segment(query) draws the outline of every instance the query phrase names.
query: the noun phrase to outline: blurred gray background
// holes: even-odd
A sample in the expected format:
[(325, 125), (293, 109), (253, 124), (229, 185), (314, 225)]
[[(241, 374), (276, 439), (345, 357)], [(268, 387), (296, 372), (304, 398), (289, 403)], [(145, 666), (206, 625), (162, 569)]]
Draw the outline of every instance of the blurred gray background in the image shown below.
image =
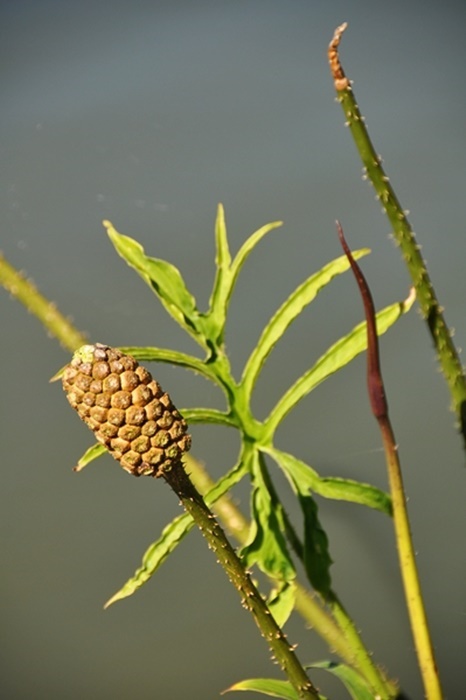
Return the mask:
[[(138, 277), (116, 256), (100, 224), (103, 217), (144, 245), (148, 253), (169, 260), (180, 268), (202, 309), (207, 303), (215, 270), (213, 228), (217, 202), (224, 202), (233, 253), (251, 232), (268, 221), (282, 219), (286, 224), (261, 243), (244, 268), (232, 303), (227, 341), (237, 376), (271, 313), (306, 276), (340, 253), (333, 220), (341, 219), (351, 246), (373, 248), (363, 265), (379, 307), (406, 297), (410, 282), (369, 185), (361, 180), (361, 167), (333, 92), (325, 51), (336, 25), (349, 21), (341, 54), (376, 145), (418, 235), (442, 304), (460, 347), (466, 343), (464, 198), (466, 165), (463, 2), (278, 1), (136, 1), (90, 2), (9, 0), (1, 4), (2, 252), (95, 341), (124, 345), (150, 344), (197, 352)], [(277, 674), (265, 645), (199, 535), (194, 531), (141, 592), (103, 612), (102, 605), (138, 567), (142, 554), (180, 507), (162, 483), (131, 479), (107, 456), (77, 476), (70, 470), (93, 438), (68, 407), (59, 385), (47, 381), (70, 358), (28, 313), (4, 292), (0, 294), (1, 333), (1, 534), (2, 538), (0, 696), (9, 700), (142, 699), (207, 700), (240, 678)], [(400, 446), (423, 587), (446, 698), (464, 697), (466, 624), (464, 520), (465, 457), (425, 326), (415, 310), (382, 339), (383, 366), (394, 426)], [(398, 574), (391, 524), (382, 516), (351, 505), (320, 502), (322, 520), (330, 533), (334, 583), (376, 657), (414, 700), (422, 695)], [(384, 459), (365, 393), (364, 362), (362, 357), (303, 401), (279, 431), (278, 443), (325, 474), (350, 476), (386, 487)], [(284, 390), (333, 342), (363, 317), (354, 280), (347, 274), (332, 284), (293, 326), (268, 361), (253, 400), (258, 417), (264, 417)], [(206, 382), (181, 370), (162, 366), (151, 368), (179, 406), (223, 406), (222, 396)], [(238, 446), (235, 434), (218, 428), (195, 427), (193, 452), (218, 477), (234, 463)], [(329, 656), (323, 644), (295, 617), (286, 628), (305, 663)], [(315, 679), (333, 700), (347, 697), (339, 685), (316, 673)], [(244, 511), (248, 512), (247, 483), (234, 493)], [(286, 498), (292, 517), (298, 518), (291, 497)]]

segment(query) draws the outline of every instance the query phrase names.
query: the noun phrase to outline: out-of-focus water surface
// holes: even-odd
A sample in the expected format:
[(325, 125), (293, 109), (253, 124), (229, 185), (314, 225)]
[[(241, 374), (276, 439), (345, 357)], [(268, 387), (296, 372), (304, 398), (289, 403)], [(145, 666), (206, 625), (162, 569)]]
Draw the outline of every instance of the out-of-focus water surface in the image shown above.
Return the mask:
[[(409, 280), (369, 185), (361, 180), (361, 168), (334, 94), (326, 61), (326, 47), (336, 25), (350, 21), (341, 52), (375, 142), (403, 204), (409, 209), (434, 281), (459, 346), (466, 344), (464, 202), (466, 159), (464, 77), (464, 10), (461, 2), (251, 2), (87, 2), (18, 0), (2, 4), (1, 165), (2, 250), (11, 262), (26, 272), (94, 340), (118, 345), (154, 345), (196, 351), (137, 276), (114, 253), (100, 223), (106, 217), (122, 232), (137, 238), (153, 256), (168, 259), (181, 270), (202, 309), (207, 303), (214, 275), (213, 227), (217, 202), (224, 202), (232, 251), (236, 251), (251, 232), (268, 221), (284, 220), (284, 227), (270, 234), (247, 261), (233, 299), (227, 341), (237, 376), (267, 320), (298, 283), (340, 252), (333, 220), (341, 219), (351, 246), (373, 248), (363, 265), (379, 307), (407, 296)], [(1, 423), (2, 640), (0, 694), (9, 700), (164, 698), (206, 700), (240, 678), (275, 674), (267, 649), (199, 535), (193, 531), (150, 583), (135, 596), (103, 612), (102, 605), (139, 565), (142, 553), (179, 509), (176, 499), (161, 483), (131, 479), (108, 457), (76, 476), (70, 469), (93, 438), (69, 410), (59, 386), (47, 381), (69, 358), (22, 307), (1, 293)], [(465, 458), (426, 330), (415, 310), (382, 340), (383, 364), (392, 417), (400, 447), (423, 586), (446, 697), (459, 699), (466, 683), (464, 660), (466, 616), (464, 534)], [(382, 516), (355, 506), (320, 502), (322, 521), (330, 533), (334, 583), (375, 655), (413, 700), (422, 694), (396, 566), (391, 525)], [(312, 464), (319, 472), (386, 484), (380, 441), (365, 395), (363, 359), (316, 389), (288, 418), (278, 434), (278, 445)], [(284, 390), (333, 342), (363, 317), (354, 281), (346, 274), (327, 289), (293, 326), (267, 362), (253, 401), (258, 417), (264, 417)], [(179, 406), (222, 406), (222, 397), (203, 380), (162, 365), (153, 370)], [(195, 427), (193, 451), (218, 477), (234, 463), (238, 441), (228, 430)], [(305, 663), (328, 656), (325, 646), (294, 617), (286, 629)], [(318, 674), (315, 679), (332, 699), (347, 697), (341, 687)], [(246, 513), (248, 489), (245, 484), (235, 495)], [(292, 499), (286, 498), (292, 519), (299, 521)]]

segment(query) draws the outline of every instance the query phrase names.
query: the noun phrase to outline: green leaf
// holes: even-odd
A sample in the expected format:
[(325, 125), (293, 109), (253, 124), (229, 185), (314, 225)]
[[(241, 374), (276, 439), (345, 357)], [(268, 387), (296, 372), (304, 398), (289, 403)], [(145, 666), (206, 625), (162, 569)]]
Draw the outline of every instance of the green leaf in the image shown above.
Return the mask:
[(329, 672), (340, 680), (344, 685), (353, 700), (374, 700), (374, 695), (368, 683), (361, 677), (359, 673), (352, 668), (342, 663), (330, 661), (323, 661), (310, 664), (307, 668), (323, 669)]
[(161, 302), (173, 318), (204, 346), (199, 326), (201, 322), (200, 315), (196, 307), (195, 299), (188, 290), (178, 269), (172, 264), (160, 259), (148, 257), (145, 253), (143, 248), (138, 242), (127, 236), (118, 233), (109, 221), (102, 222), (117, 252), (130, 266), (134, 268), (159, 298)]
[(255, 247), (265, 235), (273, 230), (282, 226), (284, 222), (276, 221), (265, 225), (252, 234), (243, 244), (235, 257), (231, 266), (231, 275), (230, 288), (228, 296), (230, 296), (236, 282), (239, 273), (245, 262)]
[[(299, 286), (295, 290), (273, 316), (263, 331), (257, 344), (250, 356), (244, 369), (241, 382), (244, 386), (245, 395), (250, 395), (260, 372), (269, 354), (290, 325), (297, 317), (315, 298), (322, 289), (336, 276), (348, 270), (350, 264), (345, 256), (341, 256), (326, 265), (316, 273), (312, 275)], [(358, 259), (369, 253), (370, 249), (362, 249), (353, 253), (354, 258)]]
[(250, 691), (264, 694), (265, 695), (278, 698), (282, 698), (284, 700), (299, 700), (299, 696), (297, 692), (288, 681), (284, 681), (273, 679), (256, 678), (254, 679), (249, 679), (238, 682), (223, 691), (222, 694), (234, 691)]
[(389, 494), (370, 484), (350, 479), (335, 477), (323, 477), (320, 481), (319, 487), (316, 493), (326, 498), (337, 500), (342, 500), (359, 504), (378, 510), (388, 516), (392, 517), (392, 502)]
[[(278, 425), (300, 400), (328, 377), (346, 365), (358, 355), (365, 351), (367, 347), (366, 323), (364, 322), (354, 327), (349, 334), (340, 339), (326, 351), (308, 371), (294, 383), (278, 402), (265, 422), (266, 429), (269, 435), (273, 435)], [(409, 297), (405, 302), (395, 303), (385, 308), (376, 315), (378, 335), (382, 335), (405, 313), (410, 309), (415, 297)]]
[(294, 609), (296, 598), (296, 587), (294, 582), (281, 582), (271, 593), (267, 601), (268, 607), (279, 627), (283, 627), (289, 618)]
[[(133, 594), (148, 581), (194, 525), (191, 516), (186, 513), (177, 517), (165, 527), (159, 540), (150, 545), (143, 556), (141, 565), (130, 579), (105, 603), (104, 608), (107, 608), (114, 603)], [(218, 481), (205, 497), (206, 504), (210, 506), (238, 482), (246, 473), (241, 457), (238, 464), (228, 473)]]
[(260, 455), (255, 451), (251, 455), (249, 467), (253, 485), (251, 501), (252, 520), (250, 533), (247, 544), (241, 549), (241, 556), (244, 560), (247, 568), (257, 564), (262, 571), (272, 578), (281, 581), (290, 581), (295, 578), (296, 572), (288, 551), (286, 540), (282, 532), (280, 515), (281, 505), (273, 496), (273, 492), (269, 487), (264, 477), (263, 468), (260, 462)]
[(218, 207), (215, 228), (216, 252), (216, 274), (213, 289), (209, 303), (209, 311), (207, 315), (212, 326), (217, 328), (218, 336), (215, 340), (217, 344), (221, 344), (225, 323), (228, 294), (231, 287), (231, 257), (228, 242), (224, 211), (223, 205), (219, 203)]
[(326, 498), (351, 502), (370, 507), (387, 515), (391, 516), (392, 512), (391, 499), (387, 493), (370, 484), (340, 477), (322, 477), (308, 465), (292, 455), (279, 450), (274, 447), (264, 448), (264, 452), (271, 456), (298, 488), (300, 492), (304, 493), (308, 490)]
[(161, 362), (176, 365), (192, 371), (196, 374), (202, 375), (207, 379), (215, 383), (219, 384), (217, 376), (212, 370), (211, 365), (196, 357), (180, 352), (174, 350), (154, 347), (145, 347), (123, 346), (118, 348), (123, 352), (132, 356), (139, 362)]
[(188, 423), (205, 423), (221, 425), (229, 427), (238, 428), (237, 421), (226, 413), (215, 409), (205, 408), (184, 408), (179, 411)]
[(247, 258), (259, 241), (272, 230), (280, 226), (282, 222), (273, 222), (262, 227), (250, 236), (242, 246), (232, 263), (228, 245), (223, 206), (219, 205), (216, 223), (216, 258), (217, 272), (211, 297), (209, 311), (205, 316), (204, 329), (210, 340), (216, 346), (223, 344), (223, 339), (228, 305), (236, 283), (238, 275)]
[(78, 472), (85, 468), (89, 463), (93, 461), (107, 452), (107, 450), (101, 443), (96, 443), (86, 450), (86, 451), (79, 460), (77, 464), (73, 469), (74, 471)]
[(298, 498), (303, 513), (304, 521), (304, 564), (308, 579), (312, 586), (317, 591), (326, 599), (331, 591), (331, 583), (330, 568), (332, 564), (332, 560), (329, 553), (328, 542), (328, 538), (325, 531), (320, 524), (317, 505), (310, 494), (299, 493)]
[[(309, 484), (296, 477), (296, 469), (293, 469), (294, 461), (292, 457), (287, 455), (283, 460), (284, 453), (273, 450), (268, 450), (282, 468), (284, 462), (293, 468), (284, 470), (294, 492), (298, 497), (303, 515), (304, 524), (303, 528), (304, 534), (304, 543), (302, 549), (302, 558), (308, 578), (312, 586), (326, 598), (331, 590), (330, 568), (332, 563), (328, 548), (328, 538), (318, 519), (318, 508), (310, 493)], [(292, 458), (287, 460), (286, 457)]]

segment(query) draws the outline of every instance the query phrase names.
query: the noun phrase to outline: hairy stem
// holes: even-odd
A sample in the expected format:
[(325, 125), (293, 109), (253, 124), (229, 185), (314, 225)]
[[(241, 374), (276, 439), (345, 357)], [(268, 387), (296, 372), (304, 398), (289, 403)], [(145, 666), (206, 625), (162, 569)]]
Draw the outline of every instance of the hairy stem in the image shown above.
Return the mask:
[(348, 25), (344, 24), (337, 28), (329, 47), (328, 56), (337, 96), (345, 115), (346, 120), (364, 167), (364, 173), (371, 183), (391, 225), (395, 241), (400, 249), (413, 283), (422, 314), (427, 324), (439, 361), (443, 373), (450, 391), (465, 446), (466, 448), (466, 379), (458, 352), (452, 340), (452, 334), (446, 323), (437, 297), (411, 226), (382, 166), (382, 160), (375, 150), (360, 112), (350, 81), (345, 74), (340, 61), (338, 50), (342, 34)]

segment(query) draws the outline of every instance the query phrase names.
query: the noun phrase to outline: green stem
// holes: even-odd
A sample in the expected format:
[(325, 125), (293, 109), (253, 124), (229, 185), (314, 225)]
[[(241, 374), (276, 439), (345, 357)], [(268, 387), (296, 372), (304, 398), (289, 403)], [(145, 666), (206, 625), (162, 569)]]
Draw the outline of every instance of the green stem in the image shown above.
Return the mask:
[(196, 523), (227, 574), (231, 582), (240, 594), (243, 606), (251, 613), (262, 635), (267, 642), (272, 653), (301, 700), (318, 700), (319, 695), (296, 656), (284, 633), (275, 621), (267, 606), (226, 537), (224, 532), (187, 475), (180, 462), (170, 470), (163, 473), (164, 478), (180, 499), (184, 507)]
[(68, 319), (61, 314), (53, 303), (40, 294), (35, 285), (18, 271), (0, 254), (0, 283), (34, 315), (38, 318), (51, 335), (55, 336), (63, 346), (73, 352), (82, 345), (86, 343), (86, 337), (78, 331)]
[(353, 621), (336, 594), (332, 591), (328, 602), (334, 618), (346, 640), (347, 645), (352, 651), (352, 656), (350, 662), (353, 667), (357, 669), (370, 685), (380, 700), (390, 700), (397, 697), (398, 693), (398, 689), (396, 685), (385, 677), (381, 669), (375, 665), (359, 634)]
[(395, 438), (388, 415), (379, 419), (379, 423), (386, 457), (393, 508), (394, 527), (402, 576), (409, 615), (419, 664), (427, 700), (442, 700), (442, 693), (422, 595), (407, 511), (402, 475)]
[(330, 65), (338, 100), (342, 107), (351, 133), (364, 167), (365, 176), (371, 181), (380, 202), (390, 222), (395, 240), (400, 249), (415, 288), (418, 301), (436, 350), (441, 368), (448, 385), (453, 401), (454, 408), (458, 418), (463, 439), (466, 447), (466, 379), (458, 353), (452, 339), (452, 334), (445, 321), (442, 310), (429, 276), (412, 228), (382, 166), (382, 160), (375, 150), (370, 138), (349, 80), (343, 71), (338, 52), (339, 43), (347, 24), (343, 24), (336, 30), (328, 51)]

